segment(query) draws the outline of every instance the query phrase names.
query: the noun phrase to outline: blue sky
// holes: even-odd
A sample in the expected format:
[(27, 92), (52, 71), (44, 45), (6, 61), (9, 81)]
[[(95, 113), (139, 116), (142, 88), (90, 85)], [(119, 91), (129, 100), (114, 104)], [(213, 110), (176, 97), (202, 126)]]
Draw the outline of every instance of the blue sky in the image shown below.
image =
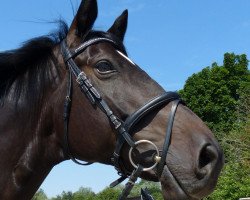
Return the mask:
[[(234, 52), (238, 54), (244, 53), (250, 56), (250, 0), (212, 0), (208, 1), (194, 0), (185, 1), (177, 0), (107, 0), (103, 1), (99, 0), (99, 16), (95, 25), (96, 29), (107, 30), (116, 17), (126, 8), (129, 10), (129, 23), (125, 41), (126, 46), (130, 57), (147, 72), (167, 90), (177, 90), (182, 88), (187, 78), (194, 73), (199, 71), (204, 67), (208, 66), (215, 62), (222, 64), (223, 60), (223, 54), (226, 52)], [(69, 0), (27, 0), (23, 1), (15, 0), (1, 2), (0, 11), (0, 51), (16, 48), (20, 46), (23, 42), (31, 38), (49, 33), (55, 29), (56, 25), (50, 22), (62, 17), (69, 25), (73, 17), (73, 13)], [(112, 167), (96, 164), (86, 167), (81, 167), (69, 161), (67, 161), (55, 167), (45, 181), (41, 186), (50, 197), (60, 193), (64, 190), (76, 191), (81, 186), (86, 187), (90, 187), (96, 192), (101, 190), (117, 177), (115, 171)], [(74, 10), (76, 10), (79, 4), (80, 0), (72, 0)]]

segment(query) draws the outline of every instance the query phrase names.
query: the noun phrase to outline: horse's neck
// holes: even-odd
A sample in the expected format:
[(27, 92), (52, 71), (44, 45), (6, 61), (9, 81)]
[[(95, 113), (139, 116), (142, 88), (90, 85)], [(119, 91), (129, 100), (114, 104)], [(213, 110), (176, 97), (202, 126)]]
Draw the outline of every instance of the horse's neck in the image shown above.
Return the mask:
[(0, 171), (2, 172), (0, 178), (0, 199), (30, 199), (43, 181), (54, 165), (61, 161), (62, 159), (61, 153), (57, 145), (58, 144), (57, 139), (53, 130), (51, 107), (49, 99), (45, 106), (44, 104), (38, 115), (33, 117), (36, 119), (32, 124), (28, 121), (31, 119), (26, 119), (27, 113), (24, 111), (17, 112), (14, 107), (9, 101), (5, 102), (4, 106), (0, 108)]

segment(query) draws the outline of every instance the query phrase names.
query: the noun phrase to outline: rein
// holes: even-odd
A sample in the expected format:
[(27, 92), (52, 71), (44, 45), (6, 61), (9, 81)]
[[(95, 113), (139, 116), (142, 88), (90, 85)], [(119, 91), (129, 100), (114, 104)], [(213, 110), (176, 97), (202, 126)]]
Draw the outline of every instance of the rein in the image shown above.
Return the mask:
[[(88, 40), (72, 51), (67, 46), (65, 40), (62, 41), (61, 46), (61, 51), (65, 62), (68, 68), (68, 81), (67, 92), (64, 105), (64, 146), (65, 152), (73, 162), (82, 165), (88, 165), (93, 163), (82, 163), (78, 161), (72, 153), (70, 149), (68, 134), (68, 126), (70, 115), (72, 95), (73, 90), (72, 83), (72, 76), (73, 74), (80, 89), (88, 99), (92, 105), (97, 105), (107, 117), (116, 131), (117, 139), (114, 152), (111, 161), (118, 173), (121, 177), (109, 185), (112, 187), (116, 186), (127, 178), (129, 178), (122, 193), (119, 198), (119, 200), (124, 200), (128, 196), (140, 174), (144, 171), (148, 171), (157, 168), (157, 175), (160, 177), (163, 171), (165, 165), (165, 161), (170, 143), (174, 119), (177, 108), (181, 100), (178, 94), (174, 92), (166, 92), (152, 99), (133, 113), (124, 121), (120, 120), (112, 111), (106, 102), (101, 96), (94, 86), (91, 83), (84, 72), (77, 66), (73, 59), (83, 52), (89, 46), (102, 42), (111, 43), (114, 47), (119, 49), (119, 46), (111, 39), (103, 37)], [(135, 141), (129, 133), (135, 124), (136, 124), (145, 116), (154, 109), (156, 109), (173, 101), (167, 124), (166, 135), (161, 155), (156, 145), (152, 142), (148, 140), (143, 140)], [(132, 150), (141, 143), (147, 143), (154, 147), (156, 154), (153, 159), (154, 163), (151, 167), (146, 168), (134, 162), (132, 158)], [(133, 172), (128, 171), (123, 164), (120, 155), (121, 150), (125, 143), (126, 143), (130, 146), (129, 157), (130, 162), (134, 168)]]

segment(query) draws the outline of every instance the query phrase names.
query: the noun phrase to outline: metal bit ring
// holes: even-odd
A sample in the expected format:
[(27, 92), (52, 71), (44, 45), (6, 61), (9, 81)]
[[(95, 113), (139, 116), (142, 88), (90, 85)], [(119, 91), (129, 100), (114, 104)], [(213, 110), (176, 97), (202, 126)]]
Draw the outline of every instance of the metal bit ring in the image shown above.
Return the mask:
[[(150, 167), (146, 168), (143, 168), (142, 172), (143, 171), (148, 171), (153, 169), (157, 166), (160, 156), (159, 150), (158, 149), (156, 145), (152, 142), (148, 140), (140, 140), (135, 142), (135, 146), (142, 143), (147, 143), (152, 145), (156, 151), (156, 154), (154, 158), (155, 163)], [(135, 148), (131, 147), (129, 151), (129, 158), (130, 162), (134, 168), (138, 168), (138, 165), (135, 164), (132, 158), (132, 150)]]

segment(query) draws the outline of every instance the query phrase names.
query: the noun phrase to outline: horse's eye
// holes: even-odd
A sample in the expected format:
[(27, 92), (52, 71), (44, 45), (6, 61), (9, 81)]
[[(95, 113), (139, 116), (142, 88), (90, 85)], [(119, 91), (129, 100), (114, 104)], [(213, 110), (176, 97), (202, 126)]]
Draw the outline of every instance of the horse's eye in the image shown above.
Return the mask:
[(101, 61), (97, 63), (95, 67), (96, 67), (97, 71), (100, 73), (109, 73), (115, 71), (114, 68), (110, 62), (106, 61)]

